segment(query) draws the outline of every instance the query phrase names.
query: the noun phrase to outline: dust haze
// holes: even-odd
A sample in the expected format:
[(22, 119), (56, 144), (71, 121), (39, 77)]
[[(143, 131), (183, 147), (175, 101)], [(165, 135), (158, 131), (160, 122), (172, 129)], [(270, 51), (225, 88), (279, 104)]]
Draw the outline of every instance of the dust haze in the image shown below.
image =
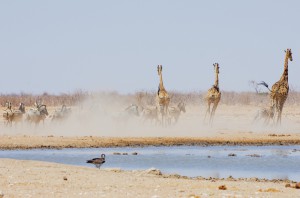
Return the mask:
[[(41, 122), (37, 125), (28, 123), (24, 120), (23, 122), (15, 123), (11, 126), (5, 126), (5, 120), (0, 125), (1, 135), (20, 135), (59, 136), (93, 136), (116, 137), (208, 137), (231, 133), (297, 133), (300, 129), (300, 108), (296, 105), (287, 105), (284, 107), (281, 126), (268, 125), (264, 125), (263, 120), (258, 120), (253, 123), (253, 118), (262, 105), (230, 105), (220, 102), (216, 112), (214, 122), (212, 126), (208, 124), (208, 119), (204, 120), (206, 109), (206, 104), (199, 99), (199, 104), (186, 102), (186, 113), (181, 112), (178, 122), (175, 124), (173, 119), (171, 125), (163, 128), (160, 123), (145, 119), (142, 110), (144, 108), (155, 108), (155, 105), (144, 102), (137, 103), (135, 100), (131, 100), (127, 98), (122, 98), (106, 96), (94, 96), (87, 98), (82, 102), (74, 106), (68, 106), (71, 110), (70, 114), (64, 118), (53, 120), (54, 112), (59, 110), (61, 106), (47, 106), (49, 114), (43, 123)], [(138, 105), (139, 116), (124, 114), (126, 108), (133, 104)], [(170, 106), (176, 106), (177, 102), (171, 102)]]

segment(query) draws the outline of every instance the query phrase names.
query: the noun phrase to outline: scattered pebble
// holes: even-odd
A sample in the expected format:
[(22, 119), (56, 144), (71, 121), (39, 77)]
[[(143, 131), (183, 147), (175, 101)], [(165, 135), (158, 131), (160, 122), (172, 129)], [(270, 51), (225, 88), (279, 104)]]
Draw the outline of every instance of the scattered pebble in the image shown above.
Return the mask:
[(194, 195), (189, 195), (188, 198), (200, 198), (200, 196)]
[(161, 171), (159, 169), (151, 168), (144, 171), (147, 172), (145, 173), (156, 175), (162, 175)]
[(230, 153), (229, 155), (228, 153), (228, 156), (233, 157), (234, 156), (238, 156), (234, 153)]
[(227, 187), (224, 185), (222, 185), (217, 188), (220, 190), (227, 190)]
[(257, 154), (249, 154), (251, 155), (247, 155), (245, 156), (256, 157), (263, 157), (261, 155)]
[(290, 185), (289, 183), (285, 185), (286, 188), (291, 187), (291, 183)]
[(288, 137), (292, 135), (288, 134), (268, 134), (268, 136), (275, 137), (283, 137), (287, 136)]
[(66, 176), (65, 177), (64, 175), (63, 180), (67, 181), (68, 180)]
[(122, 172), (124, 171), (120, 168), (106, 168), (105, 170), (113, 172)]
[(280, 191), (274, 188), (269, 188), (265, 190), (260, 189), (257, 191), (262, 192), (280, 192)]

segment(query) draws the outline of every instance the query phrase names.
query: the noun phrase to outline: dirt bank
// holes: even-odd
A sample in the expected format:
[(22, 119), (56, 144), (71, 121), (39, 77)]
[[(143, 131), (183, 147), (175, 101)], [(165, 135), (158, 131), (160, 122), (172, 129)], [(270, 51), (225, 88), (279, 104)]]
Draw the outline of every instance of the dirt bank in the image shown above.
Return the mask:
[(83, 148), (106, 147), (117, 147), (130, 146), (134, 147), (141, 146), (167, 146), (190, 145), (266, 145), (300, 145), (300, 134), (259, 134), (249, 132), (251, 133), (235, 133), (227, 134), (221, 133), (211, 137), (121, 137), (108, 137), (86, 136), (69, 137), (59, 136), (0, 136), (0, 149), (22, 149), (45, 148)]

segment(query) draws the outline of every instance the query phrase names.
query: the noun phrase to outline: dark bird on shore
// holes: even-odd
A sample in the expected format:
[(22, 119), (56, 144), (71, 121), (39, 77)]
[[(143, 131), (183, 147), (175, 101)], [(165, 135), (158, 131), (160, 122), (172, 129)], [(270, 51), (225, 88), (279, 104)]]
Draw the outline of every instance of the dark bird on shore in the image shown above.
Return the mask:
[(105, 163), (105, 154), (101, 154), (101, 157), (99, 158), (94, 158), (90, 160), (87, 160), (86, 163), (91, 163), (95, 165), (97, 169), (98, 167), (100, 170), (100, 166)]

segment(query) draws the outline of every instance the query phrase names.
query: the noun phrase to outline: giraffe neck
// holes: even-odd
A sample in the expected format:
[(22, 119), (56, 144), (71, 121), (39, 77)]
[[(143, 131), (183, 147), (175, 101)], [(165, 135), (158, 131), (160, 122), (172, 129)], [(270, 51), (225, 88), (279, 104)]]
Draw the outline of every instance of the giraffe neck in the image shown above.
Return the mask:
[(280, 79), (280, 81), (288, 81), (288, 60), (289, 56), (288, 58), (288, 52), (286, 52), (285, 60), (284, 65), (284, 70), (282, 75)]
[(160, 90), (164, 90), (163, 80), (162, 76), (161, 72), (159, 76), (160, 76), (160, 81), (159, 86)]
[(219, 83), (218, 74), (219, 73), (215, 72), (215, 80), (214, 87), (218, 87), (217, 88), (219, 87)]

